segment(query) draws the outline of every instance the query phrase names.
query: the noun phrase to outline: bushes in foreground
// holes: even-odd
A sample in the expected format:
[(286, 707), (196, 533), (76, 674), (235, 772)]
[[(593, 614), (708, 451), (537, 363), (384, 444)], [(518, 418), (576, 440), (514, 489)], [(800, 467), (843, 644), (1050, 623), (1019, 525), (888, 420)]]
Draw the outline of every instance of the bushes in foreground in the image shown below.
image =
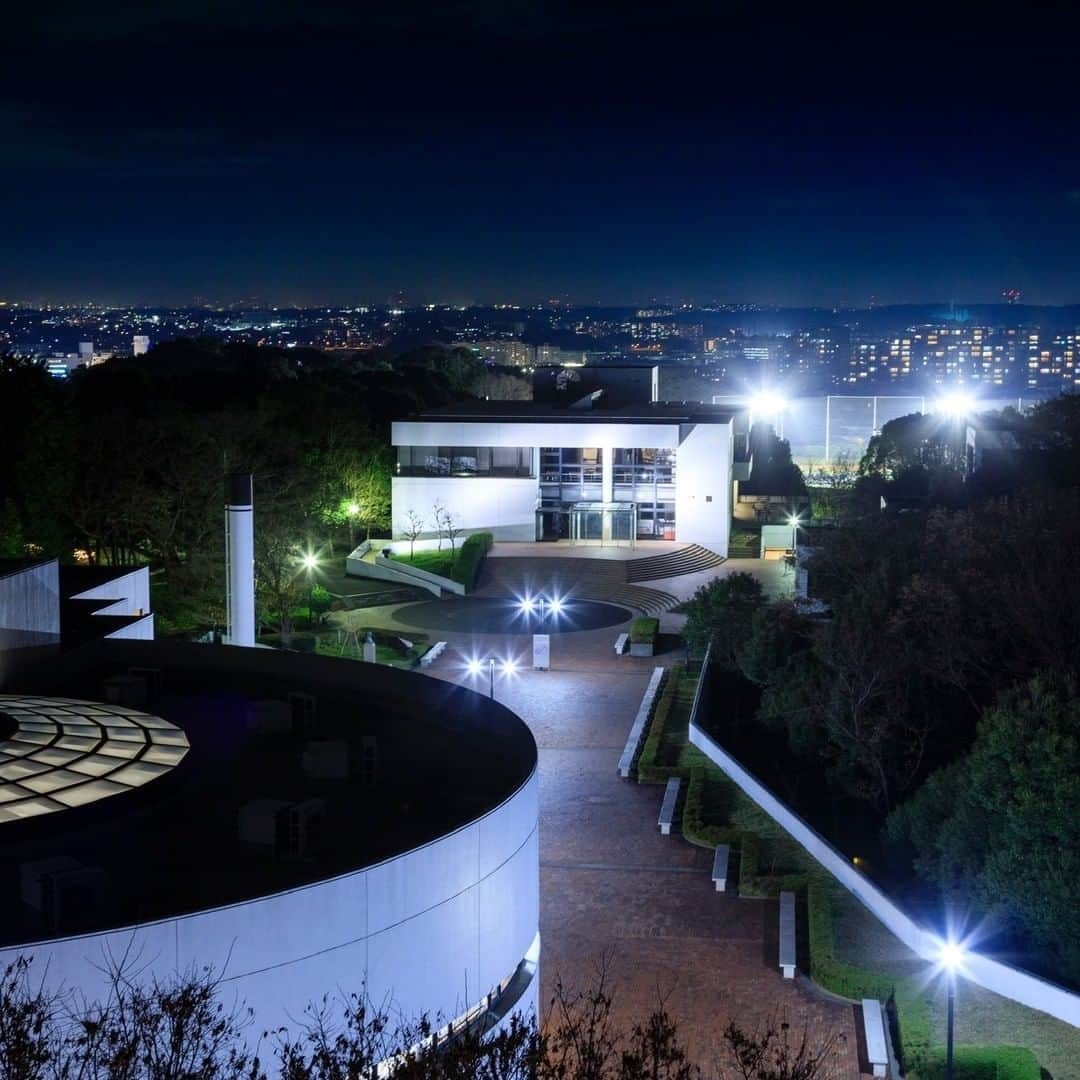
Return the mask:
[(290, 1027), (264, 1032), (249, 1009), (228, 1003), (213, 972), (207, 969), (163, 981), (136, 982), (114, 968), (107, 1002), (85, 1003), (75, 992), (49, 994), (31, 971), (31, 958), (21, 957), (0, 972), (0, 1080), (269, 1080), (270, 1075), (298, 1080), (572, 1080), (826, 1080), (837, 1051), (837, 1034), (805, 1027), (798, 1033), (776, 1012), (752, 1031), (728, 1021), (712, 1060), (693, 1062), (677, 1022), (661, 999), (647, 1017), (620, 1025), (612, 1014), (614, 994), (607, 984), (607, 962), (601, 959), (593, 986), (581, 993), (557, 983), (542, 1026), (532, 1014), (512, 1013), (491, 1031), (484, 1016), (447, 1025), (439, 1019), (394, 1020), (387, 1004), (376, 1006), (365, 992), (327, 996), (309, 1005)]

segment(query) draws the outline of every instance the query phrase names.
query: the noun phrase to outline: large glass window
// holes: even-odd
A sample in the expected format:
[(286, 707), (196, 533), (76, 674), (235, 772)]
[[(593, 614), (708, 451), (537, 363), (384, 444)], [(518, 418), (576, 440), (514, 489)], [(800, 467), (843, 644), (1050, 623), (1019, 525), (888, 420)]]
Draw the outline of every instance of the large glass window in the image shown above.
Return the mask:
[(452, 476), (461, 477), (494, 476), (528, 477), (532, 475), (532, 449), (528, 447), (462, 447), (398, 446), (397, 451), (397, 476)]

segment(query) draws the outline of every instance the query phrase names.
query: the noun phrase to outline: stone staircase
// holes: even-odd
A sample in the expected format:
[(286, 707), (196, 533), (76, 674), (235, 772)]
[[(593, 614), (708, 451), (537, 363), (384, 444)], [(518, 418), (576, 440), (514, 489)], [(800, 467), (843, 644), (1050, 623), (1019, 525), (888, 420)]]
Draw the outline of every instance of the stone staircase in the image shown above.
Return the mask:
[(714, 568), (722, 564), (727, 560), (710, 550), (695, 544), (678, 550), (626, 561), (626, 581), (630, 583), (644, 581), (652, 581), (694, 573)]

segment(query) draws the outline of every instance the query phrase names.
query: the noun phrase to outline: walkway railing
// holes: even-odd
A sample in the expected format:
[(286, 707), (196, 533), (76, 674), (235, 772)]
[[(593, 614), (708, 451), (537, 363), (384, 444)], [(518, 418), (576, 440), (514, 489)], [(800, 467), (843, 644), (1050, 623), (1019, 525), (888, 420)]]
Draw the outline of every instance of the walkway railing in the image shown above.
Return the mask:
[[(689, 741), (733, 781), (746, 795), (799, 843), (888, 929), (917, 955), (932, 965), (939, 961), (942, 937), (919, 925), (826, 840), (776, 796), (708, 735), (702, 725), (703, 702), (708, 699), (704, 686), (709, 680), (707, 651), (703, 672), (696, 691), (689, 724)], [(1024, 971), (968, 951), (962, 975), (978, 985), (1017, 1002), (1047, 1013), (1074, 1026), (1080, 1026), (1080, 996), (1062, 987)]]

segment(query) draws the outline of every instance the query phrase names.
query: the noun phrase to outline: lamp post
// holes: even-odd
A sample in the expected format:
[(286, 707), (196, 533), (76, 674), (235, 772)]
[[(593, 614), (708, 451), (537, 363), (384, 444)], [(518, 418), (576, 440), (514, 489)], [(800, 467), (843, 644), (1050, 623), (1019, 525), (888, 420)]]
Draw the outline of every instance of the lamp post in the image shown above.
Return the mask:
[(495, 659), (493, 656), (489, 658), (488, 669), (489, 667), (489, 696), (491, 700), (494, 700), (494, 683)]
[(939, 965), (945, 973), (947, 981), (947, 1023), (945, 1080), (953, 1080), (955, 996), (956, 990), (956, 976), (963, 966), (965, 953), (963, 944), (950, 940), (946, 940), (940, 945), (939, 958)]
[(302, 564), (308, 575), (309, 587), (309, 622), (314, 629), (313, 595), (314, 585), (314, 572), (318, 564), (318, 559), (314, 554), (308, 553), (303, 556)]
[(801, 524), (801, 518), (797, 513), (789, 514), (788, 523), (791, 527), (793, 531), (793, 553), (797, 562), (798, 540), (798, 530)]

